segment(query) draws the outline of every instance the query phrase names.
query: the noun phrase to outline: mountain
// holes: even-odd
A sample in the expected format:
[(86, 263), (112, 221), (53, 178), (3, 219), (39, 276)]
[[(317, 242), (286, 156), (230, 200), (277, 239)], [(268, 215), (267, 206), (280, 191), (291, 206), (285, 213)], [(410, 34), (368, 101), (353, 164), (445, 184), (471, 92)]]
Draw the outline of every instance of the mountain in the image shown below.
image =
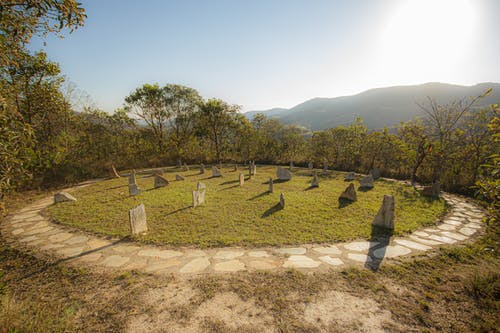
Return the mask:
[[(265, 111), (259, 111), (270, 117), (279, 118), (283, 123), (300, 125), (313, 130), (319, 130), (352, 123), (357, 116), (363, 118), (365, 125), (370, 129), (377, 129), (396, 125), (403, 121), (407, 121), (422, 116), (423, 112), (416, 103), (425, 104), (428, 97), (434, 98), (439, 104), (446, 104), (456, 100), (477, 96), (483, 93), (489, 88), (493, 88), (493, 92), (478, 102), (477, 106), (483, 106), (500, 102), (500, 83), (482, 83), (471, 86), (464, 86), (439, 83), (428, 83), (420, 85), (399, 86), (371, 89), (356, 95), (331, 98), (314, 98), (289, 109), (277, 108)], [(258, 111), (249, 111), (244, 114), (251, 120)]]

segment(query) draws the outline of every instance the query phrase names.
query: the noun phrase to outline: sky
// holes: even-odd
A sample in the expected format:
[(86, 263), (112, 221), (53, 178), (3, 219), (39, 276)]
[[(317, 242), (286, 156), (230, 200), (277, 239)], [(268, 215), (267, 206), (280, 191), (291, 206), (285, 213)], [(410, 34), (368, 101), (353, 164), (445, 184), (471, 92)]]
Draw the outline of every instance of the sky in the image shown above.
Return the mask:
[(314, 97), (335, 97), (355, 94), (371, 88), (432, 82), (472, 85), (481, 82), (500, 82), (500, 0), (254, 0), (250, 1), (240, 0), (80, 0), (87, 13), (85, 25), (64, 38), (48, 37), (44, 42), (35, 38), (30, 49), (46, 51), (50, 59), (59, 63), (64, 75), (80, 89), (89, 94), (97, 107), (109, 112), (123, 106), (124, 98), (144, 83), (181, 84), (196, 89), (203, 98), (220, 98), (230, 103), (241, 105), (243, 111), (262, 110), (278, 107), (289, 108)]

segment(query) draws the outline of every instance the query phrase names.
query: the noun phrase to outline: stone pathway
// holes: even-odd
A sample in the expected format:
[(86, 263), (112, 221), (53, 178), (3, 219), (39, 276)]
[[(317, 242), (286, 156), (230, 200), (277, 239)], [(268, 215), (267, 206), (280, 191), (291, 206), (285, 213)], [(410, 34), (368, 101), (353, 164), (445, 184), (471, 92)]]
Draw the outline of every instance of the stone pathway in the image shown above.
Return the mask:
[(8, 217), (1, 227), (1, 231), (6, 239), (17, 246), (21, 243), (35, 251), (40, 251), (77, 265), (89, 265), (106, 269), (141, 270), (148, 273), (189, 275), (193, 274), (224, 273), (241, 271), (270, 270), (293, 268), (305, 271), (326, 271), (331, 268), (347, 265), (378, 265), (386, 259), (409, 256), (430, 250), (444, 244), (451, 244), (466, 241), (481, 229), (481, 222), (486, 213), (481, 208), (464, 198), (444, 193), (443, 197), (451, 208), (441, 224), (414, 232), (406, 237), (396, 237), (389, 239), (379, 239), (372, 241), (356, 241), (347, 243), (325, 244), (311, 244), (293, 247), (248, 249), (235, 247), (206, 249), (184, 248), (171, 249), (118, 240), (109, 240), (69, 230), (63, 226), (52, 223), (41, 215), (41, 211), (53, 203), (53, 197), (46, 198), (24, 208)]

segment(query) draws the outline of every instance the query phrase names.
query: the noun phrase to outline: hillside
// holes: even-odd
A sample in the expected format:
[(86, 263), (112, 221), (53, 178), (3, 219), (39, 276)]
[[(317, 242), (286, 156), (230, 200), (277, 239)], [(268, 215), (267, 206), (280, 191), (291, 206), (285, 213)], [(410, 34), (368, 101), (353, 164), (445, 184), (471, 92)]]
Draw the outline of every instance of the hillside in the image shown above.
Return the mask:
[[(373, 129), (396, 125), (402, 121), (406, 121), (422, 115), (422, 110), (418, 107), (417, 103), (427, 102), (427, 97), (435, 98), (440, 104), (449, 103), (453, 101), (479, 95), (489, 88), (493, 88), (493, 92), (477, 105), (486, 105), (500, 102), (500, 83), (482, 83), (472, 86), (463, 86), (439, 83), (428, 83), (420, 85), (387, 87), (368, 90), (356, 95), (331, 98), (314, 98), (289, 109), (276, 108), (262, 112), (268, 116), (279, 118), (283, 123), (300, 125), (315, 130), (323, 129), (351, 123), (357, 116), (361, 116), (368, 128)], [(258, 111), (251, 111), (244, 114), (251, 120)]]

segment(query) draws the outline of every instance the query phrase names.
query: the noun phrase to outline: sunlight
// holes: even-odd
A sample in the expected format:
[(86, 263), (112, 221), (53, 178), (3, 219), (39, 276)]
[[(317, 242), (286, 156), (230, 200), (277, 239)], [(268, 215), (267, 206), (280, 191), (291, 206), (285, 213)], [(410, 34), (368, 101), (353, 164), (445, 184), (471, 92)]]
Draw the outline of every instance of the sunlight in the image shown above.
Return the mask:
[(392, 69), (394, 75), (428, 74), (452, 70), (465, 57), (473, 51), (471, 45), (474, 40), (477, 20), (477, 12), (470, 0), (408, 0), (402, 2), (391, 14), (382, 31), (380, 43), (379, 62), (386, 69)]

